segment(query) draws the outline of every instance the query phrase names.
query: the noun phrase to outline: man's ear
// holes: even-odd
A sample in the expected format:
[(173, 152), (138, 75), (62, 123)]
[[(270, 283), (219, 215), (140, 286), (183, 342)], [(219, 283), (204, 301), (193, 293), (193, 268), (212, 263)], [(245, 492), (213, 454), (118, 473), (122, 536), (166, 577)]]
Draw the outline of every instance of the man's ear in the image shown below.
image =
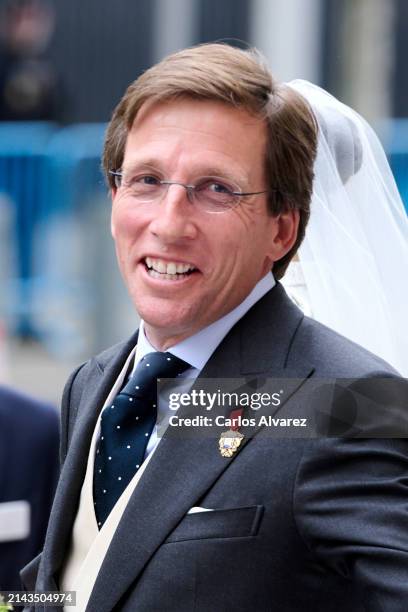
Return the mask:
[(286, 255), (291, 249), (295, 243), (297, 237), (300, 217), (298, 209), (290, 209), (286, 211), (278, 214), (274, 218), (276, 224), (274, 228), (271, 247), (271, 257), (273, 261), (277, 261)]

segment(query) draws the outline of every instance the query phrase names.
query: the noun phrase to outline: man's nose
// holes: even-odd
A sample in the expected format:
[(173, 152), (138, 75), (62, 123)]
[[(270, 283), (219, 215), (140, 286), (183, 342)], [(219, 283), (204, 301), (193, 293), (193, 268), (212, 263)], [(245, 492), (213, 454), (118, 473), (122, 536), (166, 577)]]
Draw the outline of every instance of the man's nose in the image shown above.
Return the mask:
[(161, 200), (155, 207), (155, 214), (150, 226), (151, 232), (164, 242), (169, 243), (178, 241), (184, 239), (194, 239), (197, 234), (197, 227), (193, 219), (195, 211), (194, 206), (190, 203), (186, 188), (181, 185), (175, 184), (167, 185), (167, 189)]

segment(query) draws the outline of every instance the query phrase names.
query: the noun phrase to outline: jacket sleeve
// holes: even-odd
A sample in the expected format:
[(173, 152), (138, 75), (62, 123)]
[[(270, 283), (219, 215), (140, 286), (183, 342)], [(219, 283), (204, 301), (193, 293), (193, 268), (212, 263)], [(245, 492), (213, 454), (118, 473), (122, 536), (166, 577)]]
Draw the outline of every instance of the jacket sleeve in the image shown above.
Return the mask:
[(367, 610), (371, 612), (406, 612), (408, 599), (408, 439), (349, 439), (327, 438), (309, 442), (299, 466), (294, 494), (294, 513), (298, 528), (306, 544), (324, 566), (354, 583)]
[(21, 570), (20, 575), (22, 583), (24, 587), (27, 591), (35, 591), (36, 580), (41, 559), (41, 552), (38, 556), (33, 559)]

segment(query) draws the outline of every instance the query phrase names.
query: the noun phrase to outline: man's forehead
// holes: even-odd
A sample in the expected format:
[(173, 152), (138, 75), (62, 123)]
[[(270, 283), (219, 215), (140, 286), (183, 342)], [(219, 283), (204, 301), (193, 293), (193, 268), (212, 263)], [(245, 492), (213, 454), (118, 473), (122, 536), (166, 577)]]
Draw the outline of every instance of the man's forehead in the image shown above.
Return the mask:
[[(266, 130), (266, 122), (264, 118), (255, 115), (245, 108), (233, 105), (217, 99), (197, 99), (185, 96), (175, 98), (170, 98), (166, 100), (148, 100), (142, 104), (135, 117), (129, 131), (131, 132), (141, 127), (147, 119), (159, 121), (164, 116), (168, 116), (170, 111), (175, 108), (188, 106), (192, 110), (202, 113), (205, 109), (211, 109), (212, 120), (216, 121), (223, 117), (237, 120), (244, 128)], [(207, 119), (211, 122), (211, 116)]]

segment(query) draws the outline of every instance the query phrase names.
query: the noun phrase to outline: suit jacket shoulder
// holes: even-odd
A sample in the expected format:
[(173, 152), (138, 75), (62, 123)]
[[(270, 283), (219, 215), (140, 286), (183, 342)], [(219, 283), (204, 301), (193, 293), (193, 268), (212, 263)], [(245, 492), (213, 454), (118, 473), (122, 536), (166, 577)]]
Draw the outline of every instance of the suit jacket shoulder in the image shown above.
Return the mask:
[(359, 345), (311, 318), (304, 316), (293, 342), (293, 349), (306, 359), (315, 364), (317, 374), (329, 377), (351, 377), (356, 378), (366, 376), (370, 374), (398, 375), (395, 369), (382, 359)]
[(127, 341), (120, 342), (109, 348), (82, 364), (73, 371), (68, 379), (63, 392), (61, 406), (61, 436), (60, 457), (61, 465), (64, 462), (69, 445), (81, 400), (84, 392), (87, 388), (91, 388), (99, 382), (98, 378), (103, 375), (108, 365), (116, 361), (119, 370), (122, 362), (127, 356), (136, 343), (138, 331)]

